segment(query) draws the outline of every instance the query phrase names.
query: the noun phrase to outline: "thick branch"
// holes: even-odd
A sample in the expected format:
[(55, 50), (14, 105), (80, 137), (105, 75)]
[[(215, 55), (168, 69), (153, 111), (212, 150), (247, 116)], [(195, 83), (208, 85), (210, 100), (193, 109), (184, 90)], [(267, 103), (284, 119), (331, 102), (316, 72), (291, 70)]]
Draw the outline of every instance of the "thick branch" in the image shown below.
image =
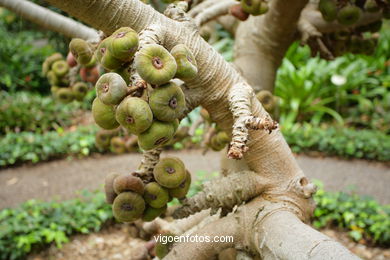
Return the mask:
[(62, 34), (71, 38), (81, 38), (86, 40), (99, 41), (99, 36), (97, 31), (84, 25), (69, 18), (63, 16), (50, 10), (25, 0), (0, 0), (0, 5), (12, 11), (26, 19), (31, 21), (45, 28)]

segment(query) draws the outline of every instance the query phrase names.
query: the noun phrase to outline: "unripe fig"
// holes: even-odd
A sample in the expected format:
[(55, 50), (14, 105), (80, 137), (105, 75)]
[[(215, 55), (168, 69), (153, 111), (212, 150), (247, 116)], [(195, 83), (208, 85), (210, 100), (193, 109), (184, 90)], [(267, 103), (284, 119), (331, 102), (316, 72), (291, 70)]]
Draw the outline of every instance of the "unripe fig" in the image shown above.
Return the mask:
[(77, 62), (75, 58), (71, 52), (69, 52), (66, 58), (66, 61), (70, 68), (71, 67), (75, 67), (77, 64)]
[(126, 152), (125, 142), (121, 137), (117, 136), (115, 137), (113, 137), (110, 142), (110, 149), (113, 153), (118, 154), (122, 154)]
[(112, 55), (114, 57), (122, 61), (126, 62), (131, 61), (134, 55), (138, 48), (138, 34), (134, 30), (129, 27), (122, 27), (114, 32), (111, 36), (112, 40), (108, 46), (109, 51)]
[(337, 19), (340, 24), (347, 25), (352, 25), (356, 23), (359, 19), (361, 15), (361, 12), (359, 8), (353, 5), (349, 4), (347, 4), (347, 5), (340, 9), (337, 16)]
[(334, 21), (337, 17), (337, 12), (338, 12), (335, 0), (320, 0), (318, 7), (321, 13), (324, 20), (329, 22)]
[(366, 10), (368, 12), (378, 12), (380, 9), (376, 1), (374, 0), (366, 0), (364, 6), (364, 10)]
[(187, 170), (186, 173), (186, 177), (182, 182), (177, 188), (169, 189), (169, 195), (176, 198), (181, 199), (185, 198), (189, 190), (191, 183), (191, 175)]
[(61, 88), (59, 89), (58, 90), (56, 96), (60, 102), (65, 104), (68, 103), (72, 102), (74, 100), (74, 96), (72, 90), (69, 88)]
[(54, 97), (56, 97), (57, 93), (60, 88), (59, 86), (51, 86), (50, 90)]
[(144, 185), (142, 180), (138, 177), (128, 174), (124, 175), (121, 175), (115, 179), (113, 184), (114, 190), (117, 194), (119, 194), (126, 191), (130, 191), (135, 192), (141, 195), (145, 194), (144, 193)]
[(186, 45), (182, 44), (177, 44), (171, 51), (172, 56), (174, 57), (177, 64), (177, 70), (175, 76), (177, 78), (184, 80), (190, 80), (196, 77), (196, 76), (198, 72), (197, 65), (195, 58), (191, 51), (188, 49)]
[(119, 68), (122, 66), (123, 62), (118, 59), (117, 59), (113, 56), (112, 55), (107, 49), (106, 52), (103, 56), (100, 62), (103, 67), (108, 70), (114, 70)]
[(50, 68), (49, 64), (46, 59), (42, 64), (42, 76), (47, 76), (48, 71), (49, 73)]
[(85, 67), (83, 67), (81, 68), (79, 74), (80, 72), (80, 76), (83, 81), (93, 83), (91, 84), (95, 84), (99, 78), (99, 71), (97, 66), (89, 68)]
[(135, 61), (136, 70), (143, 79), (149, 83), (155, 85), (161, 85), (168, 82), (175, 76), (177, 68), (176, 62), (173, 56), (162, 46), (155, 44), (149, 44), (145, 46), (136, 54)]
[(50, 85), (52, 86), (59, 85), (59, 80), (55, 73), (54, 74), (54, 70), (53, 72), (52, 70), (47, 73), (47, 78), (49, 82)]
[(163, 206), (165, 207), (158, 208), (154, 208), (150, 206), (147, 206), (143, 214), (142, 218), (143, 220), (148, 222), (153, 220), (158, 217), (162, 214), (167, 210), (167, 205)]
[(173, 138), (174, 134), (174, 124), (169, 122), (154, 121), (149, 129), (142, 133), (138, 136), (138, 143), (139, 147), (146, 151), (150, 150), (163, 145), (167, 143)]
[(119, 74), (110, 72), (112, 73), (107, 73), (101, 76), (97, 82), (95, 87), (96, 87), (97, 96), (104, 104), (109, 105), (116, 105), (120, 103), (124, 98), (127, 94), (127, 84)]
[(81, 101), (85, 97), (88, 92), (88, 85), (86, 83), (82, 82), (77, 82), (72, 86), (72, 90), (74, 95), (76, 99), (77, 100)]
[(167, 157), (160, 160), (154, 168), (153, 173), (155, 180), (162, 186), (168, 188), (176, 188), (185, 180), (186, 176), (186, 170), (183, 162), (179, 158), (173, 157)]
[(241, 6), (241, 4), (239, 4), (231, 6), (229, 11), (231, 15), (235, 17), (241, 21), (244, 21), (248, 19), (249, 15), (249, 14), (244, 11)]
[(106, 176), (105, 180), (104, 187), (106, 198), (106, 202), (110, 204), (112, 204), (117, 195), (114, 190), (113, 185), (115, 178), (116, 178), (121, 175), (117, 173), (110, 173), (110, 174)]
[(106, 129), (108, 130), (117, 128), (119, 125), (115, 118), (115, 108), (112, 106), (106, 105), (103, 103), (97, 98), (95, 98), (92, 105), (92, 111), (93, 117), (95, 121), (101, 128)]
[(180, 121), (177, 119), (176, 119), (172, 122), (173, 124), (174, 132), (176, 133), (177, 130), (180, 124)]
[(106, 38), (100, 42), (96, 50), (95, 51), (94, 56), (95, 56), (97, 61), (100, 63), (102, 58), (108, 50), (108, 46), (110, 45), (112, 38), (113, 37), (108, 37)]
[(138, 143), (138, 137), (134, 135), (133, 136), (129, 136), (131, 137), (129, 138), (125, 141), (125, 146), (127, 151), (130, 152), (134, 152), (138, 150), (138, 146), (137, 141)]
[(57, 77), (62, 77), (66, 75), (69, 71), (69, 67), (67, 62), (63, 60), (59, 60), (55, 62), (54, 62), (51, 68), (54, 73), (55, 73)]
[(274, 97), (270, 91), (264, 90), (259, 91), (256, 96), (264, 108), (267, 112), (271, 112), (275, 109), (276, 105), (276, 101)]
[(268, 10), (268, 5), (265, 1), (261, 0), (241, 0), (241, 6), (244, 12), (255, 16), (263, 14), (267, 12)]
[(51, 69), (53, 63), (59, 60), (62, 60), (63, 58), (62, 54), (58, 53), (55, 53), (48, 57), (47, 57), (42, 65), (42, 75), (46, 76), (47, 74)]
[[(165, 240), (160, 240), (162, 241), (157, 242), (155, 246), (155, 253), (158, 258), (159, 259), (163, 259), (171, 250), (174, 244), (173, 242), (161, 243), (163, 242), (160, 242)], [(172, 237), (174, 235), (168, 234), (163, 235), (166, 236)], [(171, 240), (167, 239), (166, 241), (174, 241), (173, 239)]]
[(158, 120), (167, 122), (172, 121), (180, 117), (184, 112), (186, 106), (185, 101), (185, 97), (183, 92), (179, 86), (172, 82), (163, 85), (159, 87), (154, 89), (150, 95), (149, 102), (150, 107), (154, 115)]
[(98, 63), (95, 55), (93, 55), (89, 63), (85, 65), (83, 65), (87, 68), (91, 68), (97, 66)]
[(132, 222), (136, 220), (141, 217), (145, 208), (145, 202), (143, 198), (138, 194), (134, 192), (123, 192), (118, 195), (114, 200), (112, 208), (114, 217), (121, 222)]
[(219, 140), (217, 135), (214, 135), (211, 139), (209, 145), (210, 149), (211, 147), (213, 151), (220, 151), (224, 149), (227, 143), (223, 142), (219, 142), (221, 141)]
[(79, 38), (76, 38), (72, 39), (69, 45), (69, 49), (71, 53), (72, 53), (74, 57), (80, 65), (87, 65), (91, 60), (94, 52), (90, 44), (84, 40)]
[(130, 79), (131, 77), (131, 68), (129, 67), (124, 66), (122, 67), (121, 67), (117, 69), (116, 69), (112, 71), (120, 75), (125, 81), (127, 85), (129, 85), (131, 81)]
[(101, 130), (97, 132), (95, 136), (95, 142), (97, 147), (101, 149), (108, 149), (110, 146), (111, 138), (112, 136), (111, 131), (107, 130)]
[(150, 128), (153, 122), (153, 115), (151, 110), (147, 102), (140, 98), (128, 96), (121, 102), (117, 108), (116, 113), (116, 120), (125, 128), (132, 134), (140, 134), (144, 132), (149, 128)]
[(152, 207), (157, 208), (161, 208), (165, 206), (168, 202), (169, 198), (168, 190), (159, 185), (157, 182), (151, 182), (145, 185), (144, 196), (143, 196), (147, 204), (148, 204)]
[(58, 85), (62, 87), (68, 87), (70, 83), (70, 81), (68, 77), (66, 76), (59, 78), (58, 76)]

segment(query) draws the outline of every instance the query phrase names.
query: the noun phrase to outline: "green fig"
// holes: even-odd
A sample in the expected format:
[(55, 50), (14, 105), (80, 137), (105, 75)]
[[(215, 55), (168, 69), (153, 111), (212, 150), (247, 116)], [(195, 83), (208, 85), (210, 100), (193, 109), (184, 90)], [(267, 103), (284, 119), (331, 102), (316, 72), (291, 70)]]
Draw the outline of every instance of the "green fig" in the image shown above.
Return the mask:
[(152, 207), (156, 208), (160, 208), (164, 207), (167, 203), (169, 199), (169, 197), (168, 190), (159, 185), (157, 182), (151, 182), (145, 185), (144, 196), (143, 196), (147, 204), (148, 204)]
[(177, 188), (169, 189), (169, 195), (176, 198), (181, 199), (185, 198), (189, 190), (191, 183), (191, 175), (187, 170), (186, 173), (186, 177), (182, 182)]
[(122, 67), (121, 67), (117, 69), (116, 69), (112, 71), (120, 75), (125, 81), (128, 86), (131, 82), (131, 68), (129, 67), (124, 66)]
[(69, 67), (66, 61), (62, 60), (58, 60), (52, 64), (52, 71), (57, 75), (55, 76), (61, 77), (65, 76), (69, 71)]
[(186, 107), (185, 98), (184, 94), (180, 87), (172, 82), (163, 85), (159, 87), (154, 89), (150, 95), (149, 104), (154, 116), (159, 120), (169, 122), (174, 120), (182, 116)]
[(270, 91), (264, 90), (259, 91), (256, 96), (266, 111), (270, 113), (271, 112), (275, 109), (276, 105), (276, 101), (275, 98)]
[(135, 192), (141, 195), (145, 194), (144, 193), (144, 185), (141, 179), (138, 177), (128, 174), (124, 175), (119, 176), (115, 179), (113, 184), (114, 190), (117, 194), (119, 194), (126, 191), (130, 191)]
[(361, 12), (359, 8), (353, 5), (348, 4), (339, 10), (337, 17), (338, 22), (343, 25), (352, 25), (356, 23), (360, 18), (361, 14)]
[(376, 1), (377, 0), (366, 0), (364, 6), (364, 10), (366, 10), (368, 12), (376, 12), (380, 11), (380, 9)]
[(95, 98), (92, 105), (92, 111), (93, 117), (95, 121), (101, 128), (106, 129), (108, 130), (117, 128), (119, 125), (115, 118), (115, 108), (112, 106), (106, 105), (103, 103), (97, 98)]
[(147, 102), (140, 98), (128, 96), (118, 105), (116, 112), (116, 120), (125, 128), (132, 134), (140, 134), (146, 131), (152, 125), (153, 119), (153, 115), (151, 110)]
[(89, 43), (82, 39), (77, 38), (73, 38), (75, 39), (72, 39), (69, 45), (69, 49), (77, 61), (77, 63), (81, 65), (85, 65), (89, 64), (93, 56), (94, 51), (92, 47)]
[(74, 100), (74, 96), (72, 90), (69, 88), (61, 88), (57, 90), (56, 96), (57, 98), (60, 102), (65, 104), (68, 103), (72, 102)]
[(335, 0), (320, 0), (318, 7), (321, 13), (324, 20), (329, 22), (334, 21), (337, 17), (337, 11), (338, 13), (336, 2)]
[(191, 51), (187, 48), (187, 46), (183, 44), (179, 44), (174, 47), (171, 51), (172, 56), (175, 58), (177, 65), (177, 70), (175, 76), (177, 78), (184, 80), (190, 80), (196, 77), (198, 72), (197, 65), (195, 58)]
[(88, 92), (88, 84), (87, 84), (84, 82), (77, 82), (72, 86), (72, 90), (74, 95), (76, 99), (77, 100), (81, 101), (85, 97)]
[(263, 0), (241, 0), (241, 6), (244, 12), (255, 16), (263, 14), (267, 12), (268, 10), (268, 3)]
[(113, 57), (126, 62), (131, 61), (134, 55), (138, 48), (138, 42), (139, 44), (138, 36), (137, 32), (129, 27), (122, 27), (114, 32), (111, 36), (112, 40), (108, 46), (108, 48)]
[(166, 144), (167, 143), (173, 138), (175, 132), (174, 129), (174, 124), (168, 122), (154, 121), (149, 129), (142, 133), (138, 136), (138, 143), (140, 148), (146, 151), (149, 150), (153, 149)]
[(116, 73), (111, 72), (105, 74), (100, 77), (96, 84), (96, 88), (97, 96), (100, 100), (102, 102), (107, 105), (116, 105), (120, 103), (124, 99), (127, 94), (127, 89), (128, 91), (127, 85), (124, 79), (120, 75)]
[(167, 207), (167, 205), (163, 206), (165, 207), (159, 208), (154, 208), (150, 206), (147, 206), (143, 214), (142, 219), (147, 222), (151, 221), (158, 217), (166, 211)]
[(113, 153), (118, 154), (122, 154), (126, 152), (125, 142), (121, 137), (117, 136), (118, 137), (113, 137), (110, 142), (110, 149)]
[(214, 135), (211, 139), (209, 145), (210, 149), (211, 147), (213, 151), (220, 151), (224, 149), (227, 143), (223, 142), (219, 142), (221, 141), (219, 140), (217, 135)]
[(174, 58), (163, 46), (155, 44), (149, 44), (145, 46), (136, 54), (135, 61), (136, 70), (141, 77), (143, 79), (149, 83), (155, 85), (161, 85), (168, 82), (175, 76), (177, 68), (176, 62)]
[[(170, 252), (174, 245), (174, 244), (175, 243), (170, 241), (174, 241), (174, 235), (170, 234), (164, 234), (166, 235), (161, 235), (167, 238), (163, 238), (158, 241), (155, 246), (155, 253), (158, 258), (158, 259), (162, 259)], [(165, 243), (163, 243), (163, 241), (168, 241)], [(167, 237), (171, 237), (170, 239)]]
[(106, 198), (106, 202), (110, 204), (112, 204), (117, 195), (114, 190), (113, 185), (115, 178), (116, 178), (121, 175), (117, 173), (110, 173), (110, 174), (106, 176), (105, 180), (104, 187)]
[(53, 63), (59, 60), (63, 60), (63, 58), (62, 54), (58, 53), (54, 53), (45, 59), (44, 63), (42, 65), (42, 75), (46, 76), (49, 71), (51, 70), (52, 66)]
[(100, 42), (97, 48), (94, 53), (94, 55), (97, 61), (100, 63), (102, 58), (107, 51), (108, 51), (108, 46), (110, 45), (112, 38), (110, 37), (108, 37), (106, 38)]
[(49, 82), (49, 84), (53, 86), (58, 85), (59, 85), (60, 82), (58, 78), (54, 72), (54, 70), (53, 72), (52, 70), (47, 73), (47, 78)]
[(141, 217), (145, 208), (145, 202), (143, 198), (138, 194), (134, 192), (123, 192), (118, 195), (114, 200), (112, 208), (114, 217), (121, 222), (132, 222), (136, 220)]
[(50, 90), (54, 97), (56, 97), (57, 93), (60, 88), (59, 86), (51, 86)]
[(176, 188), (185, 180), (186, 176), (186, 170), (183, 162), (179, 158), (173, 157), (167, 157), (160, 160), (154, 168), (153, 173), (155, 180), (162, 186), (168, 188)]
[(112, 135), (110, 130), (100, 130), (96, 133), (95, 138), (95, 142), (97, 147), (101, 149), (108, 149), (110, 146), (111, 139)]
[(115, 70), (121, 67), (123, 63), (123, 62), (119, 60), (112, 56), (112, 54), (107, 50), (105, 54), (103, 56), (100, 63), (105, 69), (110, 70)]

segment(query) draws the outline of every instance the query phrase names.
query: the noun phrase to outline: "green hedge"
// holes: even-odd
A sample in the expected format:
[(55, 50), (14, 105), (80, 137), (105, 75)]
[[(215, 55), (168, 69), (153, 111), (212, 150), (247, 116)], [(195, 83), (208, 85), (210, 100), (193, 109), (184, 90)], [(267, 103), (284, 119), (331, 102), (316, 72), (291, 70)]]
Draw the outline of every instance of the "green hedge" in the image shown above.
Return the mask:
[(349, 232), (349, 236), (356, 241), (363, 239), (370, 243), (385, 246), (390, 246), (390, 205), (381, 205), (376, 201), (371, 198), (342, 192), (325, 192), (321, 183), (317, 183), (319, 189), (315, 195), (314, 198), (317, 204), (317, 207), (314, 213), (314, 220), (313, 225), (318, 228), (329, 226), (338, 227)]
[(25, 162), (30, 162), (34, 163), (53, 158), (71, 155), (81, 156), (85, 156), (97, 150), (95, 146), (95, 134), (97, 131), (97, 126), (90, 126), (86, 127), (80, 127), (71, 132), (65, 132), (59, 131), (61, 128), (56, 131), (47, 132), (43, 134), (38, 134), (30, 132), (12, 133), (6, 134), (4, 138), (0, 139), (0, 167)]
[(106, 203), (103, 193), (95, 193), (83, 192), (81, 198), (60, 202), (41, 202), (34, 200), (27, 201), (18, 208), (14, 209), (5, 209), (0, 212), (0, 259), (7, 259), (11, 260), (18, 259), (25, 259), (27, 254), (33, 250), (54, 243), (59, 247), (64, 243), (68, 242), (70, 235), (78, 233), (86, 234), (91, 232), (95, 232), (100, 230), (103, 224), (112, 218), (111, 206)]
[(386, 135), (379, 131), (369, 130), (358, 130), (347, 128), (325, 127), (327, 128), (313, 127), (308, 124), (300, 125), (297, 124), (290, 129), (282, 129), (282, 131), (293, 152), (299, 153), (312, 151), (316, 151), (324, 153), (328, 155), (332, 155), (349, 158), (358, 158), (382, 161), (390, 161), (390, 136)]

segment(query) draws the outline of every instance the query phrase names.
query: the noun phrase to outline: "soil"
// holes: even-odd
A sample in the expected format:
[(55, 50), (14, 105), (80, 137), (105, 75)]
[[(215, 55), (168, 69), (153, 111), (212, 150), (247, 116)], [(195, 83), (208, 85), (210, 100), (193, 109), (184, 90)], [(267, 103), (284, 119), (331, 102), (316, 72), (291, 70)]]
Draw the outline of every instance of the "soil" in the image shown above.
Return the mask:
[[(0, 171), (0, 208), (13, 207), (29, 199), (49, 200), (56, 199), (68, 199), (76, 196), (76, 192), (84, 189), (91, 190), (102, 189), (103, 180), (107, 174), (113, 171), (124, 173), (136, 169), (141, 159), (141, 154), (134, 154), (96, 156), (83, 159), (72, 159), (58, 160), (36, 165), (28, 165), (6, 169)], [(325, 185), (325, 189), (330, 191), (349, 190), (353, 187), (356, 193), (371, 196), (383, 203), (390, 204), (390, 190), (388, 186), (390, 182), (390, 167), (383, 164), (359, 160), (350, 161), (331, 158), (325, 158), (302, 156), (297, 156), (298, 162), (307, 176), (314, 179), (320, 179)], [(220, 166), (220, 153), (210, 152), (203, 156), (200, 150), (187, 150), (183, 151), (170, 151), (163, 154), (181, 157), (189, 171), (195, 176), (197, 172), (202, 171), (210, 173), (217, 172)]]
[[(146, 241), (135, 237), (137, 236), (137, 232), (134, 232), (134, 227), (127, 224), (119, 224), (99, 232), (88, 235), (78, 235), (73, 237), (70, 243), (65, 244), (61, 249), (56, 248), (54, 245), (39, 253), (30, 255), (27, 260), (98, 260), (118, 260), (127, 259), (138, 260), (151, 258), (147, 255), (146, 246), (148, 245)], [(363, 259), (376, 260), (383, 260), (390, 259), (390, 249), (371, 247), (355, 243), (349, 239), (347, 233), (327, 229), (321, 231), (341, 243), (354, 253)], [(140, 255), (144, 255), (144, 257), (138, 258)]]

